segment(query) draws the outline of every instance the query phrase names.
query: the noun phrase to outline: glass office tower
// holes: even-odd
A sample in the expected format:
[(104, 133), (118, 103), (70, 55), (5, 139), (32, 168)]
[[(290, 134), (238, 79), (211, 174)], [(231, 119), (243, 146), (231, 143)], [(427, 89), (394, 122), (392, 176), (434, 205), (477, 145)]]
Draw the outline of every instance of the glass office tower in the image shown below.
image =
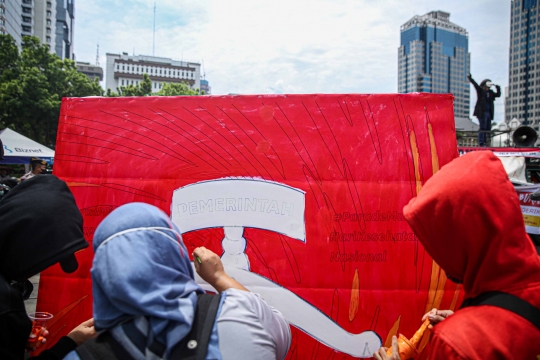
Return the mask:
[(469, 118), (470, 86), (466, 76), (470, 70), (470, 54), (468, 50), (468, 34), (465, 29), (449, 21), (450, 14), (442, 11), (433, 11), (422, 16), (415, 16), (401, 27), (401, 45), (398, 50), (398, 92), (402, 93), (417, 92), (444, 93), (451, 93), (455, 96), (454, 107), (455, 117)]

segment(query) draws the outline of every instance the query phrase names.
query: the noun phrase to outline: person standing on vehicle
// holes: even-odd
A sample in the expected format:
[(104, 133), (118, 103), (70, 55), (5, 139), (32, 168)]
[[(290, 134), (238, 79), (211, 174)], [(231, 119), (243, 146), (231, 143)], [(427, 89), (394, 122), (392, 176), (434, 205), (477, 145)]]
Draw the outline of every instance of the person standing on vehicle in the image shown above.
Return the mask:
[[(491, 122), (494, 117), (494, 99), (501, 96), (500, 86), (492, 83), (490, 79), (483, 80), (479, 86), (470, 74), (467, 75), (468, 80), (472, 83), (476, 90), (477, 94), (477, 100), (473, 115), (477, 117), (480, 126), (478, 134), (478, 146), (486, 146), (487, 132), (491, 130)], [(492, 85), (496, 87), (496, 92), (491, 90)]]

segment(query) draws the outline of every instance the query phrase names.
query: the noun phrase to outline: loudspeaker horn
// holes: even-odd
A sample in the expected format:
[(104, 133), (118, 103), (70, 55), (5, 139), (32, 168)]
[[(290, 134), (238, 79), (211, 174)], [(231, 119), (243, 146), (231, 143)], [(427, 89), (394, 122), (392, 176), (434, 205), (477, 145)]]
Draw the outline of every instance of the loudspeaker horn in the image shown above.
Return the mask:
[(538, 138), (537, 132), (531, 127), (527, 126), (521, 126), (515, 130), (512, 137), (514, 142), (516, 146), (521, 147), (533, 147), (536, 142)]

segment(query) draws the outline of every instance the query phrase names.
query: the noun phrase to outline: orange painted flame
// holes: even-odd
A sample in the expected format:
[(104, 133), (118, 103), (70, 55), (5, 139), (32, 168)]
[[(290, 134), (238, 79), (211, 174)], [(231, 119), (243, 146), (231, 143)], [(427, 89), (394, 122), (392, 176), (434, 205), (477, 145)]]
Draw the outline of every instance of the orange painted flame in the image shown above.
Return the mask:
[(400, 325), (401, 315), (399, 315), (396, 321), (390, 330), (387, 336), (386, 340), (384, 344), (385, 347), (390, 348), (392, 347), (392, 338), (393, 336), (397, 336), (399, 329)]
[(452, 299), (451, 304), (449, 308), (450, 310), (454, 311), (456, 307), (459, 295), (461, 289), (461, 285), (459, 284), (458, 284), (455, 291)]
[[(434, 308), (439, 308), (444, 294), (444, 289), (446, 282), (446, 276), (444, 271), (433, 259), (432, 264), (432, 268), (430, 282), (428, 290), (428, 296), (425, 307), (425, 312), (427, 312)], [(433, 129), (431, 123), (428, 123), (428, 130), (430, 145), (432, 172), (433, 175), (439, 171), (440, 167), (435, 140), (433, 134)], [(417, 348), (420, 354), (421, 354), (431, 338), (431, 332), (429, 329), (425, 329), (423, 336), (418, 345)], [(456, 300), (458, 296), (455, 294)]]
[(414, 170), (415, 174), (416, 186), (416, 194), (418, 195), (422, 187), (420, 170), (419, 159), (419, 152), (414, 131), (411, 131), (410, 136), (410, 142), (413, 158)]
[(349, 321), (352, 321), (356, 316), (358, 312), (359, 306), (359, 301), (360, 297), (359, 290), (359, 276), (358, 269), (356, 269), (352, 284), (352, 288), (350, 304), (349, 309)]
[(431, 123), (428, 123), (428, 129), (430, 144), (431, 155), (432, 161), (432, 174), (434, 174), (440, 169), (439, 166), (439, 161), (438, 157), (437, 150), (433, 134)]
[(89, 183), (77, 182), (67, 182), (67, 185), (70, 187), (98, 187), (101, 185)]

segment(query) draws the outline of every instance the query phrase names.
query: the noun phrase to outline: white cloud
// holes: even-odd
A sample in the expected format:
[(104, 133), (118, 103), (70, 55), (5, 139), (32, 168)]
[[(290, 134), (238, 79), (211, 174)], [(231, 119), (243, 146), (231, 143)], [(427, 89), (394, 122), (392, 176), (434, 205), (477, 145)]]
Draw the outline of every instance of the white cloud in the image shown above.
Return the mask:
[[(472, 57), (472, 73), (478, 78), (490, 77), (495, 83), (507, 84), (509, 13), (509, 4), (505, 1), (492, 1), (484, 0), (464, 3), (451, 0), (410, 0), (405, 2), (398, 0), (275, 0), (271, 1), (251, 0), (206, 1), (186, 0), (158, 0), (157, 5), (156, 55), (194, 61), (204, 60), (205, 69), (214, 93), (351, 93), (380, 93), (397, 91), (397, 50), (400, 41), (399, 26), (415, 15), (438, 9), (451, 12), (451, 21), (466, 28), (471, 36), (469, 46)], [(119, 53), (125, 51), (151, 55), (152, 47), (153, 1), (139, 0), (112, 2), (99, 0), (94, 2), (77, 2), (75, 51), (78, 60), (94, 62), (95, 56), (95, 45), (99, 39), (101, 54), (100, 63), (105, 64), (105, 52)], [(503, 101), (496, 102), (496, 119), (502, 120)], [(474, 91), (471, 95), (471, 105), (477, 100)]]

